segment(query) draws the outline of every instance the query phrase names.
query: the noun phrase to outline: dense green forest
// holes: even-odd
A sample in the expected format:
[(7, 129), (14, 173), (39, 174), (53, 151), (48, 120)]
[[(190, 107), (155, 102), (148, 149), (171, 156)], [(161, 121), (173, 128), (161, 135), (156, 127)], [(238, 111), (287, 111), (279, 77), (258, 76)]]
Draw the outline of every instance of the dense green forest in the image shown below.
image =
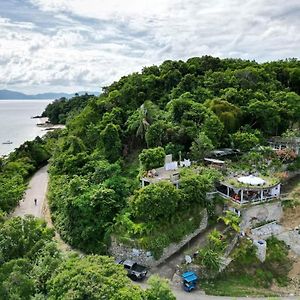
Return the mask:
[(48, 117), (50, 122), (53, 124), (65, 124), (67, 120), (67, 118), (71, 118), (73, 117), (81, 111), (86, 105), (89, 100), (89, 99), (94, 96), (92, 95), (87, 94), (79, 96), (77, 93), (74, 98), (68, 99), (64, 97), (56, 100), (48, 105), (47, 106), (45, 110), (42, 114), (42, 117)]
[(30, 216), (23, 218), (17, 217), (9, 219), (4, 214), (0, 214), (0, 299), (11, 300), (47, 300), (65, 300), (69, 299), (78, 300), (86, 299), (93, 300), (107, 299), (116, 300), (122, 299), (151, 300), (158, 299), (175, 300), (166, 281), (156, 277), (149, 279), (149, 287), (145, 290), (133, 285), (127, 276), (123, 266), (115, 264), (112, 258), (97, 255), (81, 257), (74, 254), (67, 254), (60, 251), (53, 239), (54, 231), (46, 227), (45, 223)]
[[(51, 159), (50, 205), (54, 222), (61, 235), (68, 243), (89, 253), (105, 253), (112, 233), (130, 235), (124, 238), (137, 238), (145, 247), (150, 249), (159, 256), (162, 247), (186, 234), (197, 226), (197, 215), (204, 208), (209, 208), (204, 195), (219, 176), (201, 165), (196, 174), (182, 174), (183, 182), (178, 190), (166, 183), (140, 188), (138, 176), (150, 169), (162, 165), (164, 154), (173, 154), (173, 159), (188, 158), (199, 161), (213, 149), (220, 147), (235, 147), (245, 152), (258, 145), (264, 145), (270, 136), (291, 132), (299, 126), (300, 108), (300, 62), (296, 59), (259, 64), (258, 62), (238, 59), (220, 59), (215, 57), (206, 56), (190, 58), (186, 62), (166, 60), (159, 66), (144, 67), (141, 72), (125, 76), (104, 89), (101, 96), (83, 100), (87, 102), (83, 109), (79, 101), (70, 100), (70, 111), (77, 111), (69, 117), (60, 117), (59, 101), (48, 106), (47, 111), (51, 111), (53, 120), (66, 122), (67, 128), (60, 140)], [(176, 233), (163, 235), (161, 228), (172, 228), (173, 224), (178, 224)], [(260, 157), (252, 155), (249, 159), (259, 163)], [(173, 199), (167, 206), (164, 199)], [(190, 222), (184, 221), (191, 215)], [(152, 209), (157, 204), (158, 210)], [(191, 186), (198, 186), (194, 190)]]

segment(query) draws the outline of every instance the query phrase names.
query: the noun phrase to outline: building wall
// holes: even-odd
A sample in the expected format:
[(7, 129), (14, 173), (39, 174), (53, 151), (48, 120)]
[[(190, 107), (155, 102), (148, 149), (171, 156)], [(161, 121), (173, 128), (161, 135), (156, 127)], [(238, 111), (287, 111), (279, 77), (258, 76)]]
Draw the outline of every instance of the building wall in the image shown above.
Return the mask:
[(275, 197), (279, 197), (280, 196), (280, 192), (281, 188), (280, 190), (281, 185), (279, 183), (278, 185), (272, 188), (271, 191), (271, 195)]

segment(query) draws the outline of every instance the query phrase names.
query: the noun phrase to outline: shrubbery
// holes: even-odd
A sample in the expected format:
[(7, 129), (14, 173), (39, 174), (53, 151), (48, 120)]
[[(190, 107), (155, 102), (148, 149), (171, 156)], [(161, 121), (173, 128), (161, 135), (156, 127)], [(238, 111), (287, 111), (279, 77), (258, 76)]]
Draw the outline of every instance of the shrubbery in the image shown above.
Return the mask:
[(298, 157), (295, 161), (288, 165), (287, 169), (290, 171), (296, 171), (300, 169), (300, 157)]
[(151, 170), (151, 169), (160, 167), (164, 166), (165, 156), (165, 152), (163, 148), (162, 147), (158, 147), (156, 148), (144, 149), (139, 156), (139, 159), (142, 166), (145, 171)]
[(254, 133), (248, 132), (239, 132), (241, 131), (237, 132), (232, 135), (232, 138), (235, 148), (240, 149), (240, 150), (245, 152), (259, 145), (259, 139)]
[(53, 229), (48, 229), (43, 221), (30, 217), (23, 218), (18, 217), (9, 219), (0, 218), (0, 299), (13, 300), (49, 299), (53, 300), (68, 299), (88, 299), (92, 300), (107, 299), (117, 300), (121, 299), (154, 300), (171, 300), (175, 299), (166, 281), (156, 277), (149, 280), (149, 286), (145, 291), (131, 283), (123, 266), (116, 264), (113, 258), (102, 256), (93, 255), (81, 257), (74, 253), (67, 255), (58, 250), (57, 245), (52, 239), (54, 235)]
[(235, 253), (234, 260), (229, 267), (229, 276), (237, 276), (240, 274), (247, 274), (253, 276), (258, 286), (269, 287), (275, 279), (280, 284), (286, 284), (288, 280), (288, 273), (291, 267), (291, 262), (288, 256), (288, 248), (284, 242), (280, 241), (274, 237), (266, 239), (267, 245), (266, 259), (265, 262), (261, 263), (256, 256), (256, 247), (250, 242), (252, 241), (243, 240), (241, 244), (236, 248)]
[(179, 202), (179, 194), (174, 185), (168, 182), (163, 181), (156, 184), (152, 184), (145, 187), (136, 192), (136, 193), (132, 198), (130, 202), (130, 208), (134, 217), (138, 220), (142, 222), (150, 222), (168, 220), (172, 217), (177, 210)]
[(38, 137), (33, 141), (26, 142), (9, 155), (9, 157), (5, 159), (0, 159), (0, 210), (7, 212), (12, 211), (21, 199), (27, 187), (27, 181), (29, 178), (37, 169), (46, 164), (50, 156), (50, 153), (47, 141)]

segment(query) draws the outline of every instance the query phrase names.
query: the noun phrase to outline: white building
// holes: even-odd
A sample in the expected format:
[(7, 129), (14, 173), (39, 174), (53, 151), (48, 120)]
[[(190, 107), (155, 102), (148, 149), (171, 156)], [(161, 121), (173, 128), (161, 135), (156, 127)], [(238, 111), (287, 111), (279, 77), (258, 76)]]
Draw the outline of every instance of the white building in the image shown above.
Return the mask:
[(299, 155), (300, 149), (300, 138), (298, 137), (282, 138), (284, 137), (274, 137), (269, 140), (269, 145), (275, 150), (281, 150), (290, 149), (294, 150), (297, 155)]
[(247, 176), (244, 176), (228, 178), (226, 181), (220, 182), (219, 186), (217, 186), (217, 190), (221, 196), (230, 199), (236, 203), (243, 205), (244, 204), (254, 204), (274, 199), (280, 197), (280, 182), (271, 183), (266, 180), (256, 176), (251, 175)]

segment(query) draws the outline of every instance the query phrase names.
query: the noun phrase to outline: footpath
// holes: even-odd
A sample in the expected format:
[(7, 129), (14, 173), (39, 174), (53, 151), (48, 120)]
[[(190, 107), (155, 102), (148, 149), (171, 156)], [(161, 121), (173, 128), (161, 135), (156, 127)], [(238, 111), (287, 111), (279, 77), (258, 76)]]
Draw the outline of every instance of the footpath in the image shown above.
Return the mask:
[[(38, 218), (43, 218), (43, 209), (47, 192), (48, 184), (49, 177), (47, 171), (49, 166), (44, 166), (35, 173), (31, 179), (29, 183), (28, 189), (27, 189), (25, 194), (19, 205), (15, 210), (12, 216), (20, 216), (22, 217), (26, 215), (32, 215)], [(34, 199), (36, 199), (36, 205)]]

